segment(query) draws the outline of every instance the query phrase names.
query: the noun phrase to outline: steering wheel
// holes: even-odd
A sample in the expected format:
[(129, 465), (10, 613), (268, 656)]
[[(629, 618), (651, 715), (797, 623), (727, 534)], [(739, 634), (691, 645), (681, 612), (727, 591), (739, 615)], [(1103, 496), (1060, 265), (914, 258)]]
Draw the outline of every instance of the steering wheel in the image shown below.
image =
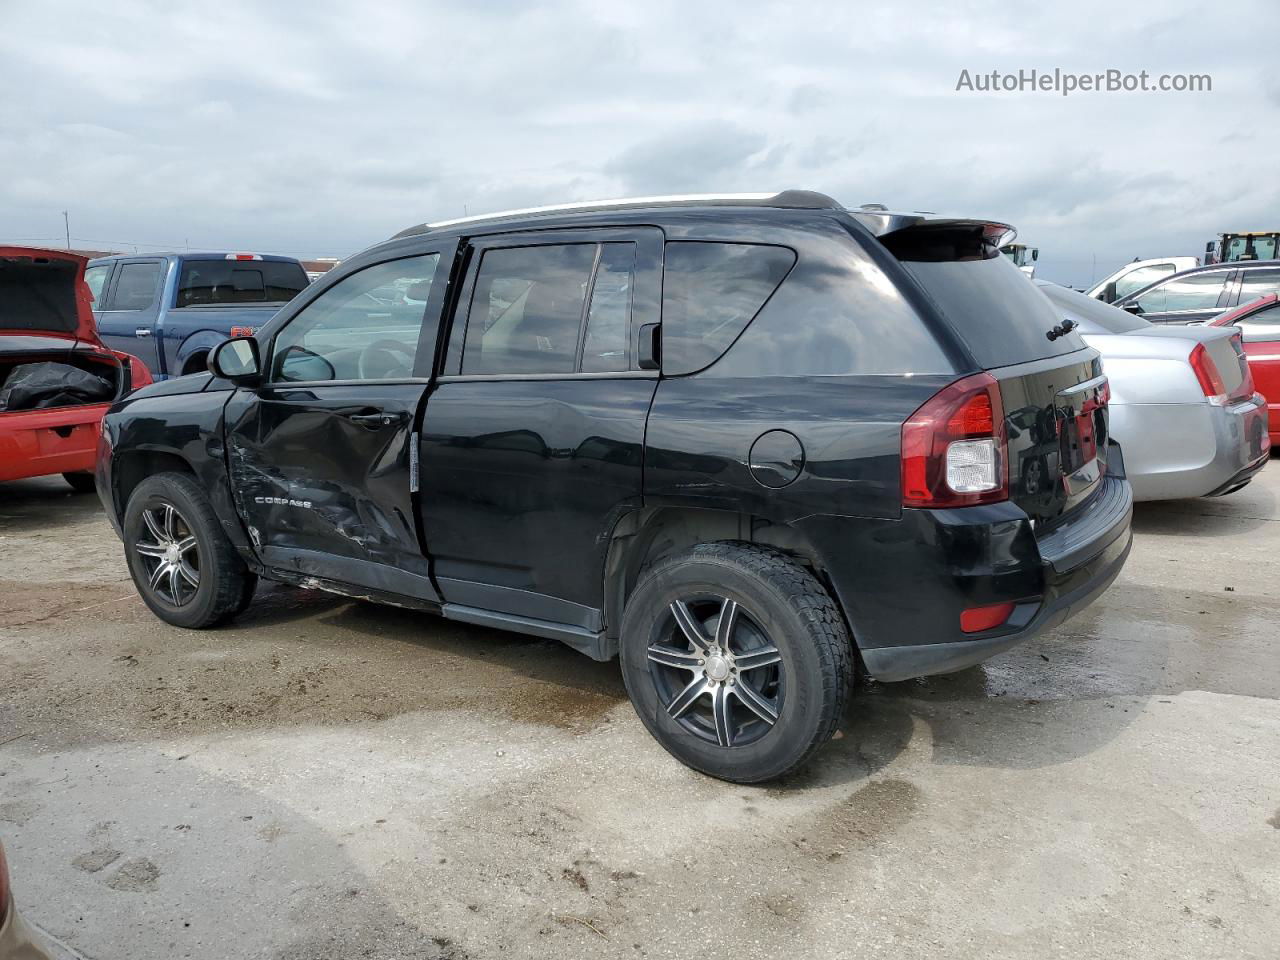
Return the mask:
[(364, 380), (395, 379), (412, 375), (416, 349), (399, 341), (391, 339), (381, 339), (364, 347), (358, 357), (357, 366), (359, 378)]

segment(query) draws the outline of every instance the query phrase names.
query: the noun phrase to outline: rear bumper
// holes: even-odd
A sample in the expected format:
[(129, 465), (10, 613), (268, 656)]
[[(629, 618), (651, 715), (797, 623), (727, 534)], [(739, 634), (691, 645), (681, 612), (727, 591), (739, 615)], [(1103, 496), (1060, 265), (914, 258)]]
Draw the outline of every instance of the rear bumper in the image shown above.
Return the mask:
[(93, 470), (99, 424), (110, 404), (94, 404), (7, 413), (0, 413), (0, 482), (70, 472), (85, 472)]
[[(1006, 596), (1002, 599), (1016, 602), (1014, 612), (1002, 628), (967, 637), (955, 630), (935, 642), (859, 648), (869, 674), (878, 680), (893, 681), (957, 671), (973, 665), (1055, 627), (1090, 604), (1116, 579), (1131, 549), (1132, 490), (1123, 476), (1109, 475), (1098, 495), (1070, 522), (1038, 540), (1041, 591), (1038, 596)], [(989, 593), (979, 603), (1000, 602)], [(963, 597), (962, 605), (978, 605)], [(1001, 558), (992, 558), (997, 566)]]
[(1271, 442), (1268, 432), (1266, 403), (1259, 394), (1226, 407), (1205, 403), (1169, 404), (1111, 404), (1111, 435), (1123, 446), (1129, 478), (1137, 501), (1192, 498), (1217, 495), (1239, 489), (1265, 461)]

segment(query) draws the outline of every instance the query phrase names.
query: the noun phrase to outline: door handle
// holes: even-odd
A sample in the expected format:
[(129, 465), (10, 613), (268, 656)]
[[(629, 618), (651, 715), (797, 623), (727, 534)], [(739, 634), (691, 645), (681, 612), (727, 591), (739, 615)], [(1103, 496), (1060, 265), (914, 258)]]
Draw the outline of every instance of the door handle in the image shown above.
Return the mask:
[(391, 413), (379, 412), (364, 414), (351, 414), (346, 417), (353, 422), (369, 426), (390, 426), (394, 424), (404, 422), (408, 415), (402, 412)]
[(152, 332), (150, 328), (142, 327), (137, 327), (135, 330), (135, 336), (140, 337), (152, 337)]

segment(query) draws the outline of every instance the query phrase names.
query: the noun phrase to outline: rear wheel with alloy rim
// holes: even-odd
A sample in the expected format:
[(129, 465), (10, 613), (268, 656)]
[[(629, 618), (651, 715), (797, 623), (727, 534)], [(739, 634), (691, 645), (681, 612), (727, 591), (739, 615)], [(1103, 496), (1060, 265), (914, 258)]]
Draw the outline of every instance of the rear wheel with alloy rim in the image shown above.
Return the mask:
[(745, 543), (702, 544), (658, 564), (640, 581), (627, 604), (622, 627), (622, 663), (627, 689), (643, 722), (668, 751), (690, 766), (714, 776), (740, 783), (773, 779), (797, 768), (833, 735), (842, 713), (852, 674), (851, 646), (838, 609), (820, 583), (794, 560), (772, 549)]
[(192, 477), (177, 473), (164, 473), (147, 478), (133, 491), (126, 509), (123, 526), (126, 557), (133, 580), (144, 601), (161, 619), (178, 626), (198, 628), (214, 625), (241, 611), (251, 596), (256, 577), (244, 564), (221, 529), (205, 494)]

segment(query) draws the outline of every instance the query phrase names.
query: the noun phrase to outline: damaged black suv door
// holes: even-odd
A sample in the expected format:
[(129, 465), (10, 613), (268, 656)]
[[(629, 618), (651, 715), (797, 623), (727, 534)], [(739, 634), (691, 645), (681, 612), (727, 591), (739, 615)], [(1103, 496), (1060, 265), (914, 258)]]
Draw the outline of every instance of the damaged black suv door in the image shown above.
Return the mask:
[(278, 332), (262, 360), (263, 382), (254, 389), (239, 389), (228, 402), (225, 417), (229, 476), (238, 511), (265, 565), (295, 575), (436, 599), (418, 534), (412, 500), (417, 484), (417, 449), (415, 425), (430, 379), (447, 266), (439, 251), (377, 263), (352, 274), (310, 299)]

